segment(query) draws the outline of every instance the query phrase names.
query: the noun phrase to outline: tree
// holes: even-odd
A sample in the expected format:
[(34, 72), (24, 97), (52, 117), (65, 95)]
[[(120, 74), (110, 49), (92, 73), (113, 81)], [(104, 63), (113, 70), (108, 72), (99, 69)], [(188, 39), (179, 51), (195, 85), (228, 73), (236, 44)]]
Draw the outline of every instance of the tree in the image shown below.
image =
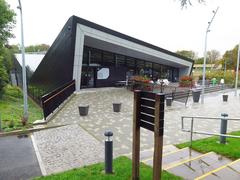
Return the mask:
[(189, 50), (180, 50), (176, 52), (178, 54), (191, 59), (195, 60), (197, 57), (197, 53), (193, 52), (195, 51)]
[(10, 7), (6, 2), (5, 0), (0, 0), (0, 94), (2, 94), (3, 87), (6, 85), (9, 79), (8, 72), (9, 74), (11, 66), (12, 58), (12, 54), (11, 52), (6, 46), (7, 43), (9, 38), (13, 37), (13, 35), (11, 31), (14, 26), (15, 22), (15, 15), (14, 11), (10, 9)]
[(7, 42), (9, 38), (13, 37), (12, 30), (14, 26), (15, 22), (15, 15), (14, 11), (10, 9), (10, 7), (6, 2), (5, 0), (0, 0), (0, 48)]
[(215, 64), (218, 59), (219, 61), (220, 56), (221, 56), (219, 51), (215, 50), (210, 50), (212, 51), (207, 51), (207, 60), (209, 64)]
[[(191, 0), (180, 0), (181, 6), (182, 7), (187, 7), (187, 5), (192, 5), (192, 4)], [(196, 0), (200, 3), (205, 2), (205, 0)]]
[(221, 61), (221, 62), (224, 68), (224, 66), (226, 60), (226, 67), (227, 69), (236, 70), (237, 59), (238, 55), (238, 45), (237, 45), (231, 50), (229, 50), (225, 52)]
[(48, 50), (50, 46), (46, 44), (41, 44), (37, 45), (32, 45), (25, 47), (25, 51), (28, 52), (40, 52), (47, 51)]

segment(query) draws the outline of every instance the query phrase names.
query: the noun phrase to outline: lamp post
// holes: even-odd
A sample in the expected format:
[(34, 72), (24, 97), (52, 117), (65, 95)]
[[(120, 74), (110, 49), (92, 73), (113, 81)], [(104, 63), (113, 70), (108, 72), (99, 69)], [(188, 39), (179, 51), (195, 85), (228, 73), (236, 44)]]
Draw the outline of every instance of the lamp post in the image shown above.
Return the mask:
[(240, 51), (240, 43), (239, 41), (238, 51), (237, 64), (236, 68), (236, 72), (235, 85), (235, 96), (237, 96), (237, 91), (238, 83), (238, 79), (239, 65)]
[(23, 25), (22, 9), (21, 2), (22, 1), (18, 0), (19, 4), (19, 6), (17, 7), (20, 11), (21, 23), (21, 45), (22, 61), (22, 71), (23, 87), (23, 93), (24, 107), (24, 111), (23, 118), (22, 120), (26, 122), (28, 119), (28, 107), (27, 96), (27, 92), (26, 75), (25, 58), (25, 53), (24, 42)]
[(217, 11), (213, 11), (214, 14), (210, 22), (208, 22), (208, 26), (206, 31), (205, 40), (204, 55), (204, 60), (203, 69), (202, 84), (202, 89), (201, 102), (202, 104), (204, 103), (204, 99), (205, 83), (206, 68), (206, 64), (207, 50), (207, 36), (209, 31), (210, 33), (210, 29), (211, 23), (212, 23), (215, 16), (219, 8), (218, 6), (216, 10)]

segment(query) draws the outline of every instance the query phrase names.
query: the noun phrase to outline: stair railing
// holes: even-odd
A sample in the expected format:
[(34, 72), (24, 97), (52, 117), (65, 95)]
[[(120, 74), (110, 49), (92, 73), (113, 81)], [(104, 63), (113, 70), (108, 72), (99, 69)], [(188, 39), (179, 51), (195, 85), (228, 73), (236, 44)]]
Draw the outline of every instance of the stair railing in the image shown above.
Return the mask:
[[(181, 119), (181, 130), (184, 132), (189, 132), (190, 134), (190, 148), (192, 147), (193, 135), (194, 134), (211, 135), (227, 137), (234, 138), (240, 138), (240, 136), (234, 135), (225, 134), (217, 133), (202, 131), (195, 131), (193, 130), (194, 126), (194, 120), (198, 119), (205, 120), (214, 120), (221, 121), (223, 119), (229, 121), (240, 121), (240, 118), (236, 118), (222, 117), (212, 117), (196, 116), (182, 116)], [(184, 125), (184, 121), (185, 119), (189, 119), (191, 120), (190, 129), (186, 129)]]

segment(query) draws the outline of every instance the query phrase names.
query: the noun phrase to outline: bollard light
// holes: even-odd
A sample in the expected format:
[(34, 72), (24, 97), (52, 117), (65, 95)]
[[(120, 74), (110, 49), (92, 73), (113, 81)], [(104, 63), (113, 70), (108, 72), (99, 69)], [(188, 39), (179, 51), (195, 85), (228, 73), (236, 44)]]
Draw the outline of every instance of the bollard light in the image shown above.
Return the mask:
[(110, 174), (113, 173), (112, 170), (113, 153), (113, 138), (112, 140), (113, 132), (109, 130), (107, 132), (106, 130), (104, 134), (106, 138), (105, 141), (105, 172), (106, 174)]
[[(226, 117), (228, 117), (228, 114), (226, 113), (222, 113), (221, 116), (222, 116), (221, 121), (220, 134), (226, 134), (227, 132), (227, 121)], [(220, 136), (220, 143), (222, 144), (226, 144), (226, 137), (224, 136)]]

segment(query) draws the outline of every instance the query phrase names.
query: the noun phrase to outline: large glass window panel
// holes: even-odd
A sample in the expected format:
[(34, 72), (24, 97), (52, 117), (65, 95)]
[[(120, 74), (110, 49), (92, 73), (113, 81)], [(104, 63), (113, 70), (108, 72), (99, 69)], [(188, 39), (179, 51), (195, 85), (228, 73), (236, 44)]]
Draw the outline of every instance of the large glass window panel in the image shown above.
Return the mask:
[(161, 80), (162, 79), (170, 79), (170, 73), (169, 75), (170, 70), (169, 72), (169, 67), (165, 66), (162, 66)]
[(126, 57), (126, 65), (128, 69), (127, 73), (125, 74), (129, 77), (136, 75), (135, 74), (135, 65), (136, 61), (135, 63), (136, 60), (135, 59), (130, 57)]
[(145, 64), (143, 60), (141, 60), (137, 59), (136, 62), (136, 73), (139, 75), (144, 75), (144, 69), (145, 65), (143, 64)]
[(150, 78), (152, 78), (153, 73), (152, 72), (152, 63), (150, 62), (145, 62), (144, 75), (145, 75)]
[(156, 80), (161, 78), (161, 72), (162, 66), (159, 64), (153, 63), (153, 80)]
[(86, 47), (84, 47), (83, 60), (83, 66), (87, 66), (89, 62), (89, 49)]
[(116, 64), (117, 68), (119, 66), (125, 66), (125, 56), (116, 54)]
[(113, 53), (107, 52), (103, 52), (103, 65), (106, 66), (115, 66), (115, 57)]
[(102, 52), (101, 51), (96, 49), (92, 49), (90, 55), (91, 53), (90, 64), (101, 65), (102, 63), (102, 53), (101, 55)]

